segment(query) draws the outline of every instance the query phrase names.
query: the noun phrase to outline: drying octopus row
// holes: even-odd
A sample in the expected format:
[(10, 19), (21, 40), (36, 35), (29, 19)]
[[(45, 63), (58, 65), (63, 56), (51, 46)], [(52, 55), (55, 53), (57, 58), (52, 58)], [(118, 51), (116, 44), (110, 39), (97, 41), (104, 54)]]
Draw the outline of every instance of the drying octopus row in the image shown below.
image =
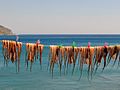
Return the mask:
[[(57, 64), (59, 68), (60, 74), (61, 75), (62, 70), (64, 70), (64, 74), (66, 74), (68, 70), (68, 66), (71, 65), (73, 66), (72, 70), (72, 74), (73, 74), (76, 67), (77, 66), (79, 66), (80, 70), (80, 78), (81, 78), (84, 65), (85, 63), (88, 67), (88, 79), (89, 79), (91, 75), (91, 79), (94, 71), (95, 74), (103, 59), (104, 64), (102, 70), (103, 71), (107, 66), (110, 62), (112, 60), (114, 61), (113, 65), (113, 67), (118, 59), (118, 67), (120, 64), (120, 45), (112, 46), (101, 46), (89, 47), (91, 46), (85, 47), (80, 47), (68, 46), (64, 46), (50, 45), (49, 58), (49, 60), (48, 65), (52, 74), (53, 77), (53, 73), (55, 66), (55, 64)], [(6, 40), (2, 40), (2, 51), (4, 58), (4, 63), (7, 67), (8, 63), (8, 61), (12, 60), (12, 63), (16, 62), (17, 69), (15, 70), (19, 72), (20, 64), (20, 59), (22, 48), (22, 44), (23, 43), (14, 41)], [(28, 60), (30, 63), (30, 71), (32, 70), (32, 66), (33, 62), (39, 59), (40, 65), (42, 65), (42, 54), (44, 46), (45, 45), (43, 45), (39, 43), (26, 43), (26, 47), (25, 64), (28, 69)], [(78, 65), (76, 65), (77, 63), (78, 61)]]
[[(19, 72), (20, 66), (20, 59), (22, 48), (22, 44), (23, 43), (14, 41), (6, 40), (2, 40), (2, 51), (4, 58), (4, 65), (5, 63), (7, 67), (8, 63), (8, 61), (11, 60), (13, 64), (15, 61), (16, 63), (16, 64), (17, 69), (15, 70)], [(36, 43), (26, 43), (26, 51), (25, 64), (27, 67), (28, 69), (28, 62), (29, 60), (31, 64), (30, 67), (30, 72), (32, 69), (32, 64), (34, 61), (35, 60), (39, 58), (40, 64), (41, 66), (42, 62), (42, 53), (44, 45)]]
[(28, 61), (30, 61), (30, 72), (32, 69), (32, 65), (34, 61), (35, 60), (39, 58), (40, 64), (41, 66), (42, 62), (42, 54), (44, 46), (45, 45), (34, 43), (26, 43), (26, 53), (25, 57), (26, 55), (25, 60), (26, 63), (25, 63), (28, 69)]
[(50, 68), (50, 71), (52, 74), (53, 77), (53, 73), (55, 64), (58, 64), (59, 69), (60, 73), (61, 76), (62, 66), (64, 67), (63, 71), (64, 69), (64, 74), (65, 74), (68, 68), (69, 63), (70, 65), (73, 64), (72, 75), (74, 72), (74, 70), (77, 63), (76, 63), (78, 59), (78, 65), (80, 69), (80, 79), (82, 75), (83, 65), (86, 64), (88, 65), (88, 80), (91, 77), (92, 80), (93, 71), (95, 71), (96, 72), (98, 68), (102, 61), (103, 59), (104, 61), (102, 72), (105, 68), (110, 62), (112, 60), (114, 61), (113, 66), (114, 66), (116, 61), (118, 60), (118, 66), (120, 63), (120, 45), (112, 46), (103, 46), (87, 47), (79, 47), (65, 46), (59, 47), (61, 46), (52, 45), (50, 46), (49, 59), (49, 64), (48, 64)]
[(10, 61), (11, 59), (12, 63), (16, 62), (16, 67), (18, 68), (15, 70), (19, 72), (20, 66), (20, 57), (22, 48), (22, 44), (23, 43), (14, 41), (6, 40), (2, 40), (2, 51), (4, 58), (4, 66), (6, 63), (6, 67), (8, 65), (8, 61)]

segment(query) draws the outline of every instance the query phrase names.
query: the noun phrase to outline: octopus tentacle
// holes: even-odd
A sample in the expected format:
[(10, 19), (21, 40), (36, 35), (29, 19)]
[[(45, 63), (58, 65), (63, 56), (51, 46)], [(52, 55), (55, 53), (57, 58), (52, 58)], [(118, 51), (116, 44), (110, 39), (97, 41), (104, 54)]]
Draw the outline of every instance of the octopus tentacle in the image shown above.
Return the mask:
[(48, 60), (47, 71), (48, 69), (50, 64), (48, 63), (50, 63), (51, 55), (51, 50), (49, 50)]
[(75, 49), (74, 53), (75, 53), (73, 62), (73, 66), (72, 75), (73, 75), (76, 63), (79, 51), (79, 50), (76, 46)]
[(69, 63), (70, 59), (70, 55), (69, 51), (71, 47), (67, 46), (66, 47), (66, 59), (64, 63), (65, 63), (65, 68), (66, 66), (65, 70), (66, 69), (65, 73), (67, 74), (68, 72), (68, 66), (70, 62)]
[(38, 48), (39, 52), (38, 50), (40, 56), (39, 60), (41, 68), (42, 68), (42, 54), (44, 46), (45, 45), (40, 44), (39, 43)]
[(89, 73), (91, 73), (91, 78), (92, 80), (93, 67), (92, 61), (94, 53), (94, 48), (92, 47), (88, 48), (86, 48), (88, 56), (86, 58), (87, 62), (86, 60), (86, 64), (88, 64), (88, 80), (89, 78)]
[(33, 62), (31, 62), (30, 65), (30, 73), (32, 70), (32, 66)]
[(119, 54), (118, 52), (119, 57), (118, 62), (118, 68), (120, 65), (120, 45), (118, 46)]
[(4, 67), (6, 63), (6, 58), (5, 51), (6, 51), (5, 48), (6, 43), (5, 45), (6, 40), (2, 40), (2, 53), (4, 57)]
[(80, 57), (82, 58), (79, 59), (80, 67), (80, 74), (79, 81), (81, 79), (82, 75), (83, 67), (85, 56), (85, 49), (86, 48), (82, 47), (80, 49)]
[(104, 61), (104, 65), (102, 71), (103, 72), (106, 66), (106, 58), (108, 54), (108, 48), (105, 46), (103, 49), (104, 54), (103, 55)]
[(114, 53), (112, 57), (113, 57), (114, 61), (113, 66), (114, 66), (117, 60), (119, 54), (119, 50), (117, 46), (115, 46), (114, 49)]
[(67, 47), (64, 47), (65, 51), (64, 58), (64, 76), (66, 73), (66, 65), (67, 67), (66, 63), (67, 65), (68, 54)]
[(114, 47), (113, 46), (109, 46), (108, 48), (109, 52), (107, 63), (107, 67), (110, 62), (112, 58), (114, 51)]
[(22, 48), (22, 43), (21, 42), (17, 42), (17, 55), (18, 67), (18, 73), (20, 69), (20, 58), (21, 54), (22, 50), (21, 52)]
[(50, 65), (50, 70), (52, 73), (52, 78), (53, 76), (54, 64), (58, 62), (58, 57), (59, 59), (58, 54), (59, 54), (58, 47), (59, 46), (50, 46), (50, 48), (51, 52), (50, 50), (51, 54)]
[(97, 61), (96, 60), (96, 58), (97, 48), (95, 47), (94, 46), (94, 50), (93, 61), (93, 71), (94, 69)]
[(98, 46), (97, 48), (96, 46), (96, 59), (95, 60), (96, 64), (95, 62), (96, 67), (94, 72), (94, 76), (95, 75), (99, 66), (101, 62), (102, 56), (103, 56), (102, 47)]
[(29, 43), (26, 44), (27, 57), (26, 61), (27, 69), (28, 67), (28, 62), (29, 60), (31, 64), (30, 67), (30, 72), (32, 69), (32, 65), (34, 61), (35, 53), (35, 44)]
[(58, 47), (60, 51), (59, 52), (59, 62), (60, 72), (60, 76), (61, 74), (62, 66), (62, 62), (64, 58), (64, 47)]
[(29, 43), (26, 43), (26, 50), (25, 61), (26, 71), (28, 68), (28, 53), (30, 52), (29, 49), (30, 45), (29, 47)]
[(120, 53), (119, 51), (119, 56), (118, 67), (120, 66)]

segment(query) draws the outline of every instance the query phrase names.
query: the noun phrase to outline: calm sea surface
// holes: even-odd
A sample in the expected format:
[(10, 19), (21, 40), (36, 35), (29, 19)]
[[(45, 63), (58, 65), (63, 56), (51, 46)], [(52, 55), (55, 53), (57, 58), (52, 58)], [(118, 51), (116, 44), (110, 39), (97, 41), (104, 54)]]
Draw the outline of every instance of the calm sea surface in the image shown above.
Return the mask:
[[(25, 45), (23, 45), (22, 50), (20, 68), (20, 72), (18, 73), (16, 73), (16, 66), (10, 62), (9, 63), (8, 67), (4, 67), (4, 61), (2, 53), (2, 45), (0, 41), (0, 90), (120, 90), (120, 68), (117, 68), (117, 62), (116, 64), (112, 69), (112, 66), (113, 62), (109, 63), (111, 64), (107, 66), (103, 73), (102, 71), (101, 73), (101, 69), (103, 65), (102, 63), (95, 76), (94, 75), (92, 80), (88, 80), (87, 77), (87, 68), (88, 67), (84, 66), (83, 73), (81, 80), (78, 80), (80, 75), (80, 72), (76, 66), (76, 68), (74, 74), (75, 75), (71, 75), (71, 71), (72, 67), (70, 65), (69, 67), (67, 76), (62, 73), (61, 77), (59, 74), (59, 69), (56, 64), (54, 71), (54, 77), (52, 78), (50, 73), (48, 69), (47, 71), (48, 59), (49, 47), (45, 47), (43, 52), (42, 59), (43, 60), (42, 65), (42, 69), (41, 69), (39, 64), (39, 60), (35, 61), (33, 65), (32, 72), (30, 72), (29, 68), (26, 72), (25, 67)], [(30, 42), (34, 43), (35, 42), (39, 39), (43, 45), (54, 45), (52, 44), (61, 45), (59, 44), (67, 45), (72, 45), (73, 40), (76, 44), (78, 46), (86, 46), (88, 42), (91, 42), (91, 46), (102, 45), (104, 45), (104, 42), (106, 42), (110, 45), (113, 45), (120, 44), (120, 37), (119, 33), (118, 35), (67, 35), (63, 34), (65, 35), (19, 35), (19, 41), (26, 43), (26, 42)], [(15, 40), (15, 36), (7, 36), (3, 35), (5, 36), (0, 36), (0, 40), (6, 39), (11, 40)]]

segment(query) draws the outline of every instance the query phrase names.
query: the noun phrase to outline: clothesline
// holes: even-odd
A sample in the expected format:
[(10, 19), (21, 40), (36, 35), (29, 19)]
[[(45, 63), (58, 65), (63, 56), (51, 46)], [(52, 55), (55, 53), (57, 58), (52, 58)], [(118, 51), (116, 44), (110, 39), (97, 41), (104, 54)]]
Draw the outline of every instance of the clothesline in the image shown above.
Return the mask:
[[(117, 46), (115, 45), (119, 46), (120, 44), (108, 45), (108, 42), (107, 45), (105, 41), (104, 45), (99, 45), (98, 47), (101, 46), (99, 47), (104, 46), (105, 46), (105, 44), (108, 46)], [(55, 46), (64, 46), (62, 45), (57, 45), (51, 44), (53, 45), (47, 45), (43, 44), (45, 48), (46, 47), (49, 47), (54, 45)], [(21, 41), (22, 45), (26, 45), (26, 43), (31, 43), (35, 44), (36, 43), (30, 42), (28, 42), (24, 43), (26, 42), (22, 42)], [(82, 47), (80, 48), (84, 47), (88, 47), (86, 46), (76, 46), (78, 45), (74, 46), (75, 47)], [(98, 46), (96, 45), (92, 46), (89, 47), (96, 47)], [(73, 46), (71, 45), (63, 45), (66, 46)], [(3, 41), (1, 40), (0, 40), (1, 43)], [(16, 41), (14, 40), (9, 40), (12, 41)], [(17, 42), (19, 42), (18, 40)], [(90, 43), (89, 41), (88, 43)], [(41, 42), (40, 44), (42, 44)]]

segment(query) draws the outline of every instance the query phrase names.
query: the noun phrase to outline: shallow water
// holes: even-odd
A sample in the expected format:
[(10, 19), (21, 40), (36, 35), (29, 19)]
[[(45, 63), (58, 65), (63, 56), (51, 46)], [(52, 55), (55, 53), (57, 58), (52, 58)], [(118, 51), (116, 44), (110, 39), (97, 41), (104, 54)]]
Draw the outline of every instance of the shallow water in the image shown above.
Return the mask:
[[(62, 75), (60, 76), (58, 68), (56, 64), (54, 71), (54, 75), (53, 79), (50, 73), (48, 69), (47, 71), (48, 58), (49, 48), (47, 47), (45, 47), (43, 52), (42, 59), (43, 60), (42, 65), (42, 70), (40, 67), (38, 59), (33, 65), (32, 72), (30, 72), (29, 68), (26, 72), (25, 65), (25, 45), (23, 45), (21, 58), (20, 71), (19, 73), (16, 73), (16, 68), (14, 63), (13, 65), (10, 61), (8, 67), (5, 67), (4, 65), (2, 51), (1, 49), (2, 47), (0, 42), (0, 86), (0, 90), (44, 90), (120, 90), (120, 68), (117, 68), (117, 62), (115, 66), (115, 67), (112, 68), (112, 62), (105, 68), (104, 72), (101, 72), (102, 64), (99, 68), (96, 74), (97, 75), (94, 75), (92, 80), (88, 80), (87, 75), (87, 68), (85, 65), (84, 68), (82, 77), (79, 81), (80, 72), (77, 66), (73, 75), (71, 73), (71, 66), (69, 66), (68, 74), (66, 76), (62, 71)], [(72, 42), (75, 41), (78, 47), (79, 46), (86, 46), (87, 44), (87, 42), (91, 42), (92, 47), (93, 46), (98, 45), (104, 45), (104, 42), (108, 42), (111, 46), (112, 45), (120, 44), (120, 35), (20, 35), (19, 41), (26, 43), (27, 42), (36, 42), (36, 40), (40, 39), (41, 43), (45, 44), (46, 45), (57, 44), (57, 45), (61, 44), (66, 45), (72, 45)], [(0, 36), (1, 41), (3, 39), (15, 40), (15, 36)]]

